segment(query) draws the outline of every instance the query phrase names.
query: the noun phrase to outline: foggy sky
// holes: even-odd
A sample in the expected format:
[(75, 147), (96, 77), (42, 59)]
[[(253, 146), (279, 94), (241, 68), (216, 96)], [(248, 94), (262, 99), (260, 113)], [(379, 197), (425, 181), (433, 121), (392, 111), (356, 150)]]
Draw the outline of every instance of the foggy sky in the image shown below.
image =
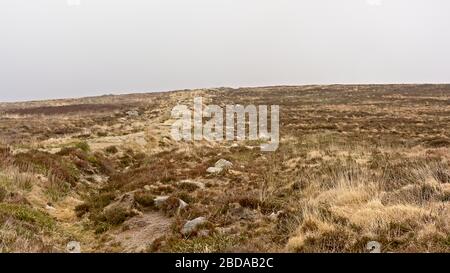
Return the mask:
[(218, 0), (81, 0), (81, 5), (68, 5), (66, 0), (0, 0), (0, 101), (9, 101), (86, 96), (115, 93), (147, 92), (188, 88), (343, 83), (450, 83), (450, 1), (444, 0)]

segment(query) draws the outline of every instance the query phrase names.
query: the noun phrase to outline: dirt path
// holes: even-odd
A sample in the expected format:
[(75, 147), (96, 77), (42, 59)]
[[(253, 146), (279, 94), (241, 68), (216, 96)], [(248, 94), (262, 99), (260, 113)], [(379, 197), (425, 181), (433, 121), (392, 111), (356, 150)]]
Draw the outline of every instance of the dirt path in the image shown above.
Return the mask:
[(122, 229), (114, 231), (111, 235), (113, 236), (112, 244), (120, 243), (123, 248), (123, 252), (142, 252), (146, 250), (154, 240), (168, 233), (172, 222), (171, 219), (158, 212), (147, 212), (140, 216), (134, 217), (124, 222), (123, 226), (127, 227), (128, 229), (124, 231)]

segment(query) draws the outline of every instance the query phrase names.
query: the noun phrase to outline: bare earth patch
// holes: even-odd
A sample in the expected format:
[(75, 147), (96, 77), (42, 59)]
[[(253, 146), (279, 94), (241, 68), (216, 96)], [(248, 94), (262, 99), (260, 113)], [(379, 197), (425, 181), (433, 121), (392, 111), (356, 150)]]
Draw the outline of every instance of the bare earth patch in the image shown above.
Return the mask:
[(171, 219), (158, 212), (147, 212), (140, 216), (134, 217), (124, 222), (122, 227), (125, 227), (125, 231), (119, 230), (114, 232), (112, 236), (113, 238), (113, 244), (118, 243), (123, 247), (123, 252), (142, 252), (146, 251), (153, 241), (163, 236), (169, 232), (172, 223)]

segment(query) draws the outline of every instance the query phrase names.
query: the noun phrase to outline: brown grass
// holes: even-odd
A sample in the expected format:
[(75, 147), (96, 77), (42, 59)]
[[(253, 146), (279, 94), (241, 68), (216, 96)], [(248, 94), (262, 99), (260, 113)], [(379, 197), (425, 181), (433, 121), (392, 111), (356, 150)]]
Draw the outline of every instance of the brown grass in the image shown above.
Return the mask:
[[(80, 102), (70, 100), (70, 106), (55, 105), (51, 102), (8, 106), (0, 120), (2, 141), (9, 146), (0, 145), (0, 198), (14, 192), (30, 198), (39, 189), (57, 205), (71, 197), (80, 201), (73, 207), (78, 217), (69, 226), (82, 226), (80, 233), (90, 238), (96, 251), (110, 251), (108, 235), (118, 232), (126, 219), (134, 217), (127, 209), (103, 210), (120, 196), (131, 192), (140, 212), (156, 211), (173, 222), (173, 228), (153, 243), (149, 242), (149, 251), (172, 252), (270, 252), (367, 252), (365, 247), (368, 241), (380, 241), (383, 252), (449, 252), (450, 248), (450, 134), (450, 87), (446, 85), (366, 85), (352, 86), (323, 86), (246, 88), (233, 90), (225, 88), (204, 91), (178, 92), (163, 94), (125, 96), (121, 99), (107, 96)], [(232, 148), (229, 143), (190, 142), (186, 143), (171, 141), (169, 136), (170, 108), (177, 103), (191, 104), (194, 95), (201, 95), (209, 104), (249, 104), (280, 105), (281, 145), (275, 153), (261, 153), (258, 142), (244, 141)], [(45, 247), (37, 243), (42, 237), (20, 236), (21, 221), (14, 210), (23, 207), (4, 207), (5, 218), (0, 229), (0, 251), (45, 251)], [(123, 137), (146, 130), (148, 145), (142, 146), (105, 141), (105, 146), (92, 145), (105, 138)], [(201, 216), (209, 221), (201, 231), (186, 237), (179, 233), (185, 222)], [(208, 175), (206, 169), (222, 158), (232, 161), (233, 168), (218, 175)], [(171, 196), (162, 208), (154, 208), (154, 196)], [(130, 118), (124, 113), (131, 108), (140, 110), (141, 116)], [(180, 182), (187, 179), (202, 182), (205, 187)], [(178, 211), (179, 198), (189, 204), (184, 210)], [(46, 178), (41, 181), (35, 177), (40, 174)], [(61, 150), (55, 153), (49, 152), (55, 147)]]

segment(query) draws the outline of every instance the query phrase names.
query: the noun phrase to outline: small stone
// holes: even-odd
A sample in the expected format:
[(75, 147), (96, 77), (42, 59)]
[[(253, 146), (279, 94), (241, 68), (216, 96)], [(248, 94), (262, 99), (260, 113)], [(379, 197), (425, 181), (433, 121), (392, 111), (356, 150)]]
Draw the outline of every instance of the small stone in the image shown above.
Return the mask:
[(375, 241), (371, 241), (366, 244), (366, 249), (371, 253), (381, 253), (381, 249), (382, 245), (379, 242)]
[(80, 242), (74, 241), (72, 241), (67, 244), (66, 249), (67, 253), (81, 253), (81, 246)]
[(102, 183), (104, 181), (103, 177), (102, 177), (99, 175), (94, 174), (94, 175), (91, 176), (93, 182), (98, 183)]
[(218, 160), (215, 164), (216, 169), (217, 168), (224, 169), (228, 169), (232, 167), (234, 165), (231, 162), (224, 159), (222, 159)]
[(186, 202), (180, 199), (179, 200), (180, 204), (179, 209), (183, 209), (187, 207), (188, 205)]
[(131, 111), (127, 111), (126, 114), (127, 116), (131, 117), (135, 117), (139, 116), (139, 112), (135, 110), (129, 110)]
[(151, 190), (151, 187), (149, 185), (145, 185), (144, 188), (144, 190), (149, 191)]
[(209, 236), (210, 232), (209, 230), (200, 230), (197, 235), (200, 237), (205, 237)]
[(232, 234), (234, 231), (232, 227), (220, 227), (222, 228), (218, 228), (217, 231), (221, 234)]
[(131, 214), (135, 216), (143, 216), (143, 213), (137, 209), (135, 208), (134, 207), (131, 211)]
[(206, 171), (211, 174), (218, 174), (222, 172), (223, 170), (223, 169), (215, 167), (209, 167)]
[(154, 201), (156, 207), (158, 207), (162, 206), (163, 203), (168, 200), (169, 196), (159, 196), (155, 198)]
[(207, 172), (213, 174), (218, 174), (222, 172), (223, 170), (231, 168), (233, 165), (232, 163), (224, 159), (221, 159), (216, 162), (214, 167), (211, 167), (207, 169)]
[[(159, 208), (161, 208), (165, 202), (171, 198), (170, 196), (159, 196), (154, 199), (155, 206)], [(180, 210), (185, 208), (189, 205), (186, 202), (178, 198), (175, 199), (178, 199), (179, 203), (178, 209)]]
[(279, 216), (283, 213), (283, 211), (279, 211), (275, 213), (274, 211), (273, 213), (269, 215), (269, 219), (272, 221), (274, 221), (274, 222), (278, 220)]
[(236, 218), (240, 220), (242, 219), (245, 220), (251, 220), (256, 218), (257, 216), (257, 212), (248, 208), (243, 207), (238, 203), (233, 203), (229, 204), (229, 212)]
[(56, 210), (53, 206), (49, 205), (46, 205), (45, 209), (46, 207), (46, 210), (52, 211)]
[(204, 224), (207, 223), (207, 219), (204, 217), (198, 217), (186, 223), (181, 231), (182, 234), (187, 235), (195, 231), (196, 231), (199, 226)]
[(184, 180), (178, 183), (181, 186), (191, 186), (202, 189), (205, 188), (205, 184), (201, 182), (188, 180)]

